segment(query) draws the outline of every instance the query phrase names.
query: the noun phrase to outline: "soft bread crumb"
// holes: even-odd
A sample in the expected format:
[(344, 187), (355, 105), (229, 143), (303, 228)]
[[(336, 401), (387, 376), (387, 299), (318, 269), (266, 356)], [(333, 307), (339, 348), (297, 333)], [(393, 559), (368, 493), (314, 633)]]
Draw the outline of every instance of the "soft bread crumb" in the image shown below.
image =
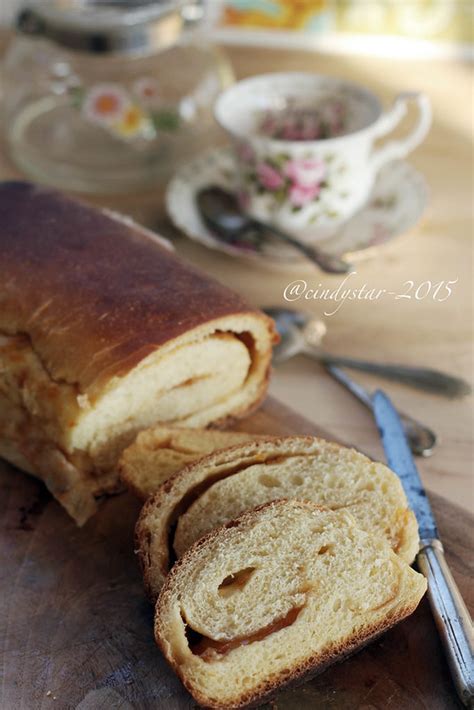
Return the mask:
[(217, 431), (213, 430), (176, 428), (158, 425), (140, 433), (131, 445), (124, 450), (119, 462), (119, 470), (121, 479), (138, 497), (144, 500), (157, 491), (161, 484), (185, 466), (215, 451), (244, 442), (252, 441), (263, 437), (257, 435), (238, 432)]
[[(358, 528), (352, 516), (345, 510), (329, 511), (308, 503), (277, 500), (247, 513), (195, 543), (176, 564), (167, 579), (156, 605), (155, 634), (163, 653), (199, 704), (212, 708), (237, 708), (258, 701), (282, 685), (308, 671), (315, 671), (340, 658), (410, 614), (417, 606), (426, 589), (426, 580), (393, 552), (387, 542)], [(232, 589), (232, 579), (239, 582)]]
[(338, 451), (321, 450), (314, 454), (290, 456), (274, 463), (252, 465), (210, 486), (179, 519), (173, 547), (179, 556), (204, 534), (251, 508), (277, 498), (292, 498), (311, 501), (333, 509), (346, 508), (353, 514), (362, 528), (386, 537), (397, 552), (403, 547), (402, 536), (411, 516), (399, 479), (385, 465), (361, 461), (359, 455), (347, 456)]
[(176, 527), (172, 540), (173, 552), (178, 558), (201, 536), (252, 508), (279, 498), (305, 500), (334, 509), (349, 510), (361, 528), (389, 541), (395, 552), (408, 562), (412, 562), (418, 549), (418, 535), (416, 519), (407, 506), (407, 501), (398, 477), (383, 464), (373, 462), (358, 452), (317, 438), (292, 436), (279, 438), (264, 438), (254, 442), (245, 442), (224, 451), (214, 453), (185, 468), (161, 486), (160, 490), (144, 506), (136, 528), (137, 545), (146, 587), (155, 600), (170, 567), (169, 531)]

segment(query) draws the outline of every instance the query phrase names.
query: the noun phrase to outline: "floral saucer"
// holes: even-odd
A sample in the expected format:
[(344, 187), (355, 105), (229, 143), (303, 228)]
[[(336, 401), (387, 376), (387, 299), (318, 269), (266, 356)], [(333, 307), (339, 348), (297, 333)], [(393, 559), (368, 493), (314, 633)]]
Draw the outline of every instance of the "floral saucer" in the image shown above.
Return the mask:
[[(317, 247), (330, 254), (344, 257), (352, 261), (373, 255), (374, 250), (409, 230), (418, 222), (426, 207), (428, 192), (424, 178), (405, 161), (396, 161), (382, 168), (367, 202), (337, 233), (326, 240), (317, 242)], [(283, 270), (314, 266), (308, 262), (296, 251), (275, 239), (270, 239), (260, 248), (230, 244), (213, 235), (203, 222), (196, 206), (195, 195), (199, 189), (212, 184), (231, 190), (236, 190), (237, 178), (233, 156), (230, 148), (219, 148), (201, 155), (179, 169), (167, 187), (166, 208), (171, 221), (190, 238), (206, 246), (240, 258), (257, 262), (263, 266)]]

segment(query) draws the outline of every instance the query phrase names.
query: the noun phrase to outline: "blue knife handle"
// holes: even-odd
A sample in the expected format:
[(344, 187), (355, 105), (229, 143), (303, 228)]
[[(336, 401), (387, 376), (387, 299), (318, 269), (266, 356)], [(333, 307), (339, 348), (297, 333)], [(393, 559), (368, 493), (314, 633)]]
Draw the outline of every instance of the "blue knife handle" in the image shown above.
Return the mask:
[(439, 540), (421, 541), (421, 547), (417, 557), (417, 565), (428, 581), (428, 596), (433, 616), (441, 638), (457, 692), (464, 705), (469, 708), (474, 708), (474, 640), (472, 620), (445, 559), (443, 547)]

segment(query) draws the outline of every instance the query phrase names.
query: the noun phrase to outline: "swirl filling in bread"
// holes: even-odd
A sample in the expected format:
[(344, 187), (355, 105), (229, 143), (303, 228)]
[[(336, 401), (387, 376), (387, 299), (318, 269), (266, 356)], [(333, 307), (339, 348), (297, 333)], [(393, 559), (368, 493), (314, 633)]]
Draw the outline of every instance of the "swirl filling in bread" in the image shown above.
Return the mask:
[(3, 282), (0, 291), (0, 454), (21, 468), (41, 477), (78, 523), (82, 523), (97, 509), (96, 498), (118, 486), (117, 461), (121, 452), (142, 429), (158, 422), (190, 427), (217, 425), (254, 409), (266, 392), (274, 333), (272, 322), (263, 314), (250, 308), (241, 298), (175, 256), (165, 241), (125, 219), (78, 203), (53, 191), (24, 183), (3, 183), (0, 187), (0, 244)]
[(385, 539), (376, 537), (358, 528), (354, 519), (347, 510), (326, 510), (309, 503), (282, 500), (267, 504), (245, 514), (196, 542), (173, 567), (158, 598), (155, 614), (155, 636), (166, 658), (199, 704), (212, 708), (238, 708), (261, 700), (283, 684), (308, 672), (315, 672), (351, 652), (408, 615), (415, 609), (426, 589), (426, 580), (393, 552)]
[(152, 599), (156, 597), (174, 560), (180, 557), (199, 538), (251, 508), (281, 498), (309, 501), (334, 510), (347, 510), (352, 514), (361, 528), (386, 540), (395, 552), (408, 562), (412, 562), (418, 550), (418, 530), (415, 517), (409, 507), (399, 478), (383, 464), (374, 462), (359, 452), (313, 437), (292, 436), (279, 438), (271, 437), (243, 443), (211, 454), (189, 465), (163, 484), (155, 495), (145, 503), (136, 527), (137, 546), (147, 589)]

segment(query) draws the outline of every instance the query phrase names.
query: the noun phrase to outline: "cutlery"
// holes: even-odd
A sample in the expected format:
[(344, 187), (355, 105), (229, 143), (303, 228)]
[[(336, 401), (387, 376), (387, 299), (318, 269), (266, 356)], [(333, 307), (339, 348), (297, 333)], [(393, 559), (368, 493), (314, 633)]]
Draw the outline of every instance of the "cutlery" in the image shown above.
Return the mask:
[(198, 191), (196, 198), (197, 207), (207, 227), (214, 233), (225, 241), (235, 245), (255, 245), (256, 238), (259, 243), (264, 237), (265, 233), (271, 234), (278, 239), (290, 245), (299, 251), (324, 271), (330, 273), (346, 273), (351, 269), (351, 265), (339, 258), (325, 253), (316, 248), (301, 242), (277, 228), (246, 215), (242, 210), (235, 195), (217, 186), (209, 186)]
[[(280, 342), (274, 349), (275, 362), (283, 361), (291, 356), (291, 343), (285, 342), (293, 327), (303, 328), (305, 324), (310, 323), (312, 332), (311, 341), (320, 344), (326, 332), (326, 327), (323, 321), (316, 319), (311, 319), (305, 314), (288, 309), (268, 308), (264, 310), (274, 318), (281, 338)], [(406, 414), (401, 414), (402, 419), (413, 453), (426, 457), (431, 455), (436, 444), (437, 437), (434, 432), (424, 425)], [(338, 382), (344, 386), (367, 407), (372, 409), (372, 402), (370, 393), (364, 388), (353, 380), (339, 367), (330, 363), (325, 363), (326, 369)]]
[[(429, 428), (410, 416), (398, 410), (398, 414), (402, 423), (403, 428), (408, 440), (412, 453), (419, 456), (427, 457), (431, 456), (437, 441), (436, 434)], [(373, 411), (372, 400), (372, 396), (368, 390), (348, 376), (346, 372), (334, 365), (329, 364), (325, 367), (331, 375), (369, 409)]]
[(354, 369), (412, 386), (422, 390), (452, 398), (462, 396), (471, 392), (471, 387), (465, 380), (433, 369), (396, 364), (380, 363), (331, 354), (321, 350), (320, 345), (326, 330), (325, 323), (304, 313), (281, 307), (270, 307), (263, 310), (275, 320), (281, 340), (274, 350), (275, 362), (282, 362), (298, 354), (304, 354), (326, 365), (332, 365)]
[(462, 702), (469, 708), (474, 708), (474, 636), (471, 618), (445, 559), (444, 552), (430, 505), (409, 448), (400, 419), (389, 398), (378, 389), (373, 396), (373, 407), (375, 419), (379, 430), (388, 464), (398, 475), (401, 481), (411, 508), (415, 514), (419, 527), (420, 547), (416, 560), (417, 566), (427, 579), (428, 585), (428, 597), (435, 622), (438, 629), (457, 692)]

